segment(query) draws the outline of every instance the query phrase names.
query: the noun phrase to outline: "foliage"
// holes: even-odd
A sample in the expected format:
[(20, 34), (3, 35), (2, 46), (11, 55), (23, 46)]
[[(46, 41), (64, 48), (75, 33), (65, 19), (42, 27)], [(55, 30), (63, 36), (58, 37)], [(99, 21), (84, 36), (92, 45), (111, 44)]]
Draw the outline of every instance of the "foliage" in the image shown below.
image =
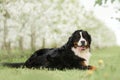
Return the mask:
[(109, 1), (112, 3), (116, 1), (119, 1), (120, 3), (120, 0), (95, 0), (95, 6), (96, 4), (100, 5), (105, 4)]

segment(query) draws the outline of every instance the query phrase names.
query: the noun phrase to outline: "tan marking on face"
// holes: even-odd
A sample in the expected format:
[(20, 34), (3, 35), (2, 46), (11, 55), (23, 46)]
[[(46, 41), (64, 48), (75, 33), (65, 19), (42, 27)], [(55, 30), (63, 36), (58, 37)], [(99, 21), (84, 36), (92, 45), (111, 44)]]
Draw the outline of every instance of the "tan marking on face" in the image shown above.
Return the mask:
[(77, 46), (77, 42), (74, 42), (74, 48), (77, 48), (78, 44)]

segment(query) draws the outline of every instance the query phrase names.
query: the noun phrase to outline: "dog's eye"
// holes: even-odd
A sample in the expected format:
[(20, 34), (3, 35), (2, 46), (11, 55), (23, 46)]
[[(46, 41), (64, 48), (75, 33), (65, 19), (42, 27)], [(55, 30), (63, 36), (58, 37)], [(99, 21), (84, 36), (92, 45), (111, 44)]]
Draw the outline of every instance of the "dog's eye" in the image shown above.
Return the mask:
[(80, 35), (78, 34), (76, 34), (75, 37), (76, 40), (79, 40), (80, 39)]
[(79, 34), (76, 38), (80, 38)]

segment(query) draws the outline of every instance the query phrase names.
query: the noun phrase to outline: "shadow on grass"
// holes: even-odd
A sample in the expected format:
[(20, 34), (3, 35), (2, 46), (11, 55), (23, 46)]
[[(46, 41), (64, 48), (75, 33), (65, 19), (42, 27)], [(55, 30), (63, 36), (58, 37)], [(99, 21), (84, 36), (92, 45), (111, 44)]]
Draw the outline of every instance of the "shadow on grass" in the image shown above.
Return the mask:
[(24, 63), (9, 63), (5, 62), (7, 63), (0, 63), (1, 66), (14, 68), (23, 68)]

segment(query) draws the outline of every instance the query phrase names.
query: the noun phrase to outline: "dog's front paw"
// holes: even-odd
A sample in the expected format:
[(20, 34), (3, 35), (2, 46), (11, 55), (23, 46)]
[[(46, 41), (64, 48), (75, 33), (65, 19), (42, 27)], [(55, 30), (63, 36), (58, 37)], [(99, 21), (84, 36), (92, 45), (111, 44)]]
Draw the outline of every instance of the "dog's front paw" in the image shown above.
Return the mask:
[(89, 70), (95, 70), (98, 69), (94, 66), (90, 66), (89, 64), (88, 69)]

